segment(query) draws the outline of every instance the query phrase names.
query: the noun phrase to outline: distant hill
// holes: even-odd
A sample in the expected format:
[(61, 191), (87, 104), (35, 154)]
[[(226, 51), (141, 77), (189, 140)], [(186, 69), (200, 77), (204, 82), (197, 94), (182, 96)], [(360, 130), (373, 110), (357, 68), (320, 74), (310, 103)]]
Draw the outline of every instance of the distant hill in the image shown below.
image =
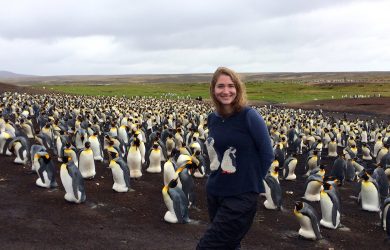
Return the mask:
[(0, 79), (7, 78), (17, 78), (32, 77), (32, 75), (17, 74), (17, 73), (12, 72), (8, 71), (4, 71), (0, 70)]
[[(47, 76), (33, 76), (18, 74), (6, 71), (0, 71), (0, 79), (2, 82), (14, 85), (26, 85), (43, 84), (47, 85), (70, 84), (102, 85), (129, 84), (166, 83), (209, 83), (213, 73), (183, 74), (159, 74), (101, 75), (69, 75)], [(239, 73), (245, 82), (273, 82), (296, 83), (319, 84), (338, 84), (367, 83), (390, 84), (390, 71), (371, 71), (369, 72), (288, 72), (256, 73)]]

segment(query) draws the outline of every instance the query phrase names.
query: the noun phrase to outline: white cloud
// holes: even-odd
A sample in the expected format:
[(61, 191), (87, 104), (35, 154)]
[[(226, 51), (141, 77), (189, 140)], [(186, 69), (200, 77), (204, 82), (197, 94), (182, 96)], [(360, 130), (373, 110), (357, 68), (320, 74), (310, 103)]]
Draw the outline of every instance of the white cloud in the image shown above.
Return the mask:
[(0, 12), (0, 70), (9, 70), (20, 73), (41, 75), (68, 74), (112, 74), (213, 72), (218, 65), (230, 66), (238, 71), (253, 72), (288, 71), (330, 71), (363, 70), (388, 70), (390, 65), (390, 30), (389, 1), (303, 1), (257, 1), (253, 0), (233, 1), (214, 0), (210, 1), (123, 1), (27, 1), (15, 0), (3, 3)]

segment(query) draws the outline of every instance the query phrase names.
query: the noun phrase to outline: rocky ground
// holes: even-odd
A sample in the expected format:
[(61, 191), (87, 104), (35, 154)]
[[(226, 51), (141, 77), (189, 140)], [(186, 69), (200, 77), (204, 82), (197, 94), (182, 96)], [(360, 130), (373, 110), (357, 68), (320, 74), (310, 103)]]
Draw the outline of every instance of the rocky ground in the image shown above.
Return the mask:
[[(162, 221), (166, 210), (161, 193), (163, 182), (163, 174), (149, 174), (144, 171), (144, 175), (140, 180), (132, 181), (131, 186), (136, 191), (125, 193), (116, 193), (111, 189), (113, 182), (111, 172), (104, 163), (96, 163), (97, 174), (93, 180), (86, 181), (86, 191), (87, 199), (85, 203), (78, 205), (67, 203), (63, 197), (65, 193), (58, 174), (57, 179), (59, 187), (51, 190), (40, 188), (34, 185), (38, 175), (29, 173), (30, 167), (13, 164), (13, 158), (0, 155), (0, 248), (7, 249), (161, 249), (194, 249), (198, 240), (206, 229), (208, 221), (205, 193), (205, 179), (195, 179), (199, 210), (190, 210), (190, 218), (195, 220), (193, 224), (173, 225)], [(297, 233), (299, 225), (293, 214), (294, 201), (300, 200), (304, 192), (304, 159), (300, 155), (296, 172), (298, 177), (296, 181), (280, 181), (284, 194), (284, 203), (282, 211), (268, 211), (263, 207), (264, 198), (259, 197), (258, 210), (252, 227), (242, 243), (242, 249), (332, 249), (386, 249), (390, 246), (384, 240), (386, 236), (379, 223), (379, 214), (361, 211), (356, 201), (359, 183), (347, 183), (339, 189), (341, 198), (342, 211), (341, 219), (342, 227), (336, 230), (320, 228), (324, 239), (317, 241), (300, 240)], [(370, 109), (362, 112), (347, 114), (349, 116), (355, 116), (373, 114)], [(320, 215), (319, 203), (311, 202)], [(325, 158), (324, 163), (330, 165), (334, 159)], [(12, 87), (1, 86), (1, 90), (16, 90)], [(331, 104), (335, 108), (343, 105)], [(359, 105), (364, 108), (371, 105)], [(318, 109), (317, 103), (312, 108)], [(56, 161), (56, 166), (61, 166)]]

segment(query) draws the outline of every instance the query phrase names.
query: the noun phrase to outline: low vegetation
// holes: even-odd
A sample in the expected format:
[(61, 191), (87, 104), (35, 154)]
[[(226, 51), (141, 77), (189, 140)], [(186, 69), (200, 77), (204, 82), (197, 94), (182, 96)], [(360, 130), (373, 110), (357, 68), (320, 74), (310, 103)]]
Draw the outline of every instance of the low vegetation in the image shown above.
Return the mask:
[[(284, 103), (299, 102), (328, 99), (338, 99), (353, 96), (365, 97), (370, 96), (390, 96), (390, 83), (376, 83), (364, 84), (360, 83), (352, 84), (322, 84), (316, 85), (301, 83), (273, 82), (247, 82), (246, 86), (249, 100), (277, 103)], [(44, 88), (65, 93), (80, 95), (94, 95), (120, 96), (124, 95), (129, 97), (133, 96), (172, 97), (189, 97), (194, 98), (200, 96), (205, 99), (209, 98), (209, 83), (194, 83), (190, 84), (180, 83), (146, 83), (91, 85), (72, 83), (61, 85), (35, 85), (34, 88)]]

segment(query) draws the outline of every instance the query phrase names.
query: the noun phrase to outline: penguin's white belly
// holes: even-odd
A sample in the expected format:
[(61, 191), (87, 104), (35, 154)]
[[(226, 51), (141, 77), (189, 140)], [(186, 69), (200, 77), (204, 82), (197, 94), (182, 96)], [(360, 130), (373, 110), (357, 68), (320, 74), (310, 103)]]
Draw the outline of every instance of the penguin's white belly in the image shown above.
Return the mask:
[(14, 147), (14, 151), (16, 155), (16, 157), (14, 161), (14, 163), (21, 164), (25, 164), (27, 161), (26, 155), (27, 156), (25, 149), (24, 151), (23, 149), (23, 159), (24, 159), (23, 161), (19, 153), (19, 150), (22, 146), (22, 144), (18, 142), (16, 142)]
[(292, 160), (289, 164), (288, 166), (289, 170), (288, 176), (284, 179), (289, 180), (295, 180), (296, 178), (295, 169), (297, 164), (297, 160)]
[(361, 199), (362, 209), (365, 210), (374, 212), (378, 212), (380, 210), (379, 197), (378, 192), (375, 186), (375, 185), (370, 182), (366, 184), (362, 184), (361, 191)]
[(123, 142), (127, 144), (128, 142), (128, 137), (125, 129), (119, 129), (118, 136), (118, 138), (123, 140)]
[(384, 209), (382, 215), (382, 222), (383, 228), (386, 232), (387, 226), (386, 220), (387, 214), (389, 211), (390, 204), (388, 204)]
[(92, 150), (89, 152), (85, 152), (85, 151), (80, 154), (79, 165), (79, 169), (83, 178), (92, 178), (96, 175), (94, 159)]
[(124, 174), (122, 170), (119, 166), (112, 168), (112, 172), (114, 183), (112, 189), (118, 192), (126, 192), (128, 191), (128, 187), (126, 185), (124, 178)]
[(156, 151), (152, 150), (150, 154), (149, 161), (149, 167), (147, 168), (147, 172), (154, 173), (160, 173), (161, 171), (161, 156), (160, 151)]
[(141, 155), (141, 163), (143, 164), (145, 161), (145, 147), (144, 143), (140, 143), (140, 147), (139, 148)]
[(271, 190), (265, 181), (263, 181), (266, 193), (265, 192), (266, 201), (264, 203), (265, 208), (274, 210), (278, 208), (277, 207), (274, 203), (272, 199)]
[(328, 150), (328, 156), (333, 157), (337, 157), (337, 144), (335, 143), (329, 143)]
[(64, 197), (67, 201), (79, 203), (80, 201), (81, 193), (80, 191), (76, 191), (78, 192), (79, 199), (76, 199), (76, 197), (74, 195), (72, 183), (72, 179), (66, 170), (61, 170), (60, 173), (61, 181), (64, 187), (66, 193)]
[(301, 227), (298, 232), (302, 237), (315, 240), (317, 238), (313, 229), (310, 218), (309, 217), (304, 215), (300, 215), (298, 218), (298, 220), (300, 224)]
[(333, 225), (332, 214), (332, 212), (333, 204), (330, 198), (327, 194), (321, 194), (321, 197), (320, 202), (321, 208), (322, 218), (320, 222), (321, 225), (328, 228), (335, 229), (337, 228), (340, 222), (340, 214), (337, 210), (336, 223), (336, 225)]
[[(170, 181), (176, 177), (175, 172), (175, 170), (171, 162), (166, 162), (164, 165), (164, 178), (164, 185), (168, 185)], [(182, 188), (182, 185), (179, 177), (178, 180), (177, 187)]]
[(61, 153), (62, 143), (60, 138), (59, 136), (56, 140), (56, 146), (58, 154), (58, 158), (61, 163), (62, 161), (61, 157), (63, 156)]
[(312, 181), (308, 183), (305, 193), (304, 198), (309, 201), (320, 201), (320, 193), (322, 189), (322, 185), (315, 181)]
[(44, 184), (42, 181), (40, 177), (38, 175), (38, 179), (36, 181), (36, 185), (42, 187), (46, 188), (50, 188), (50, 181), (49, 179), (46, 171), (45, 170), (42, 174), (44, 178)]
[(141, 167), (141, 155), (139, 150), (134, 150), (130, 149), (127, 159), (127, 164), (129, 168), (130, 173), (130, 177), (135, 178), (141, 177), (142, 176)]
[(98, 139), (91, 139), (89, 140), (91, 144), (91, 148), (93, 152), (94, 158), (94, 160), (97, 160), (102, 161), (103, 159), (101, 153), (100, 145), (98, 141), (96, 140)]
[(163, 196), (164, 202), (168, 210), (165, 214), (164, 216), (164, 220), (170, 223), (178, 223), (178, 220), (174, 211), (173, 204), (173, 202), (170, 197), (168, 193), (163, 194)]

